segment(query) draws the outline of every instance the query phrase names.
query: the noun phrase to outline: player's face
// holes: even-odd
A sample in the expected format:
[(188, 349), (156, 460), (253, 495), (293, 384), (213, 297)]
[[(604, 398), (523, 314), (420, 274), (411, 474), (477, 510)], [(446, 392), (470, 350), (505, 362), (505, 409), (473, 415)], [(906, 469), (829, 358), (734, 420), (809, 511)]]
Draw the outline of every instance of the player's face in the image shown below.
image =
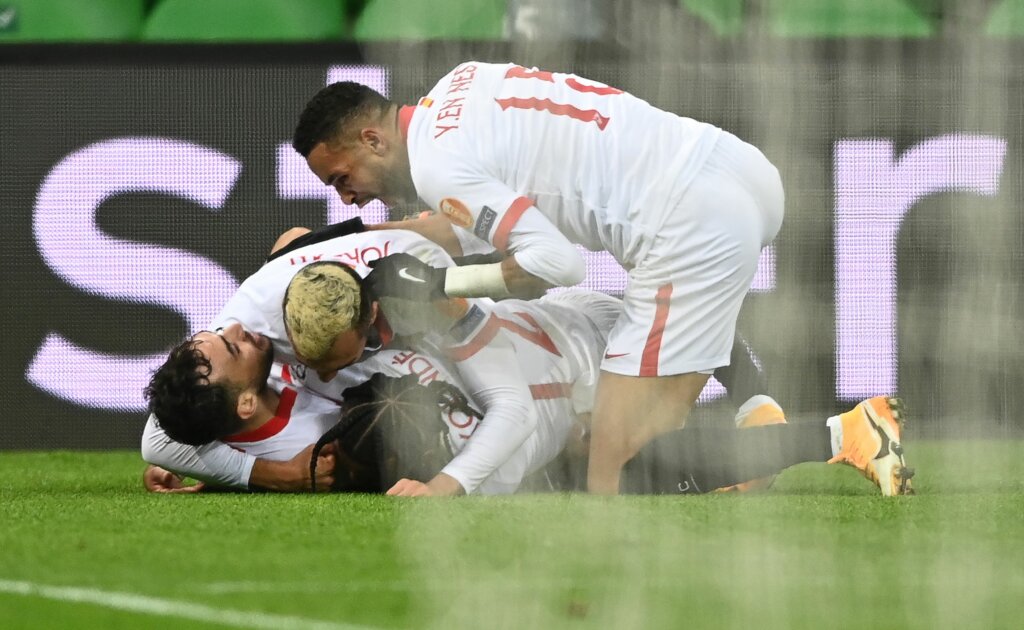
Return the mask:
[(333, 344), (329, 351), (322, 358), (315, 360), (311, 360), (298, 356), (299, 360), (306, 365), (315, 370), (322, 381), (327, 382), (334, 378), (340, 370), (357, 362), (362, 358), (367, 343), (368, 333), (368, 327), (349, 330), (336, 336)]
[(211, 366), (209, 377), (210, 382), (230, 383), (243, 389), (253, 389), (261, 392), (266, 386), (273, 361), (273, 346), (270, 340), (265, 336), (248, 332), (237, 322), (213, 332), (205, 331), (196, 334), (193, 338), (196, 342), (196, 347), (209, 359)]
[(360, 138), (354, 142), (340, 143), (320, 143), (314, 147), (307, 159), (308, 166), (321, 181), (334, 188), (345, 204), (354, 204), (361, 208), (377, 198), (390, 207), (413, 200), (415, 196), (407, 163), (403, 158), (401, 147), (376, 130), (364, 129)]

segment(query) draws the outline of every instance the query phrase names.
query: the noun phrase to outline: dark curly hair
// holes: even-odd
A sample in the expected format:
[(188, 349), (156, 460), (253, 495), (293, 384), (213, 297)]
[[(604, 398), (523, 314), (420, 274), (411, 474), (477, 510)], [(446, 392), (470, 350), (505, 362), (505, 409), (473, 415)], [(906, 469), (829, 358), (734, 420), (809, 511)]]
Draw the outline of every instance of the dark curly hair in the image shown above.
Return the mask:
[(393, 103), (374, 90), (360, 83), (346, 81), (331, 84), (319, 91), (306, 105), (300, 116), (293, 138), (292, 147), (306, 159), (317, 144), (337, 138), (342, 134), (344, 126), (351, 120), (363, 114), (371, 114), (382, 117)]
[(240, 392), (236, 387), (210, 382), (209, 377), (211, 366), (209, 359), (197, 348), (195, 340), (188, 340), (177, 346), (171, 351), (167, 359), (153, 374), (144, 392), (150, 412), (155, 415), (158, 423), (170, 438), (178, 442), (196, 446), (208, 443), (240, 431), (244, 423), (237, 413), (237, 400)]

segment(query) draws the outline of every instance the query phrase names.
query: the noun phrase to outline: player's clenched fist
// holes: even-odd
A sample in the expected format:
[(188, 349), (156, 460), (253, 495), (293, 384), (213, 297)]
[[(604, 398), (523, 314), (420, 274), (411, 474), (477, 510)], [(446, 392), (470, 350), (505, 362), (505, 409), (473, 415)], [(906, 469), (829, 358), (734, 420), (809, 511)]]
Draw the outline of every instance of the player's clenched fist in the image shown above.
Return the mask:
[(365, 279), (373, 296), (377, 298), (399, 298), (414, 301), (427, 301), (445, 298), (445, 269), (435, 268), (406, 253), (396, 253), (368, 263), (372, 270)]

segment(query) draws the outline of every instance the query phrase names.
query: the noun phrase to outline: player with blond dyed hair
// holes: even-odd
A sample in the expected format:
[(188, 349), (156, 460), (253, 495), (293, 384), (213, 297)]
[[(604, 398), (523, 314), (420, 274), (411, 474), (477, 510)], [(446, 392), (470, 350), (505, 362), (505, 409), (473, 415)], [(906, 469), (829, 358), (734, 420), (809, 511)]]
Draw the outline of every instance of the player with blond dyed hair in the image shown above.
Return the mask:
[[(358, 317), (354, 317), (356, 296), (354, 284), (343, 279), (345, 274), (354, 280), (369, 273), (371, 262), (398, 251), (434, 265), (453, 265), (451, 257), (438, 245), (406, 230), (380, 230), (351, 234), (298, 247), (268, 262), (243, 282), (210, 326), (211, 330), (242, 324), (247, 335), (272, 344), (279, 361), (309, 364), (324, 382), (331, 379), (338, 371), (389, 345), (396, 334), (415, 341), (414, 348), (432, 355), (449, 355), (467, 392), (485, 413), (485, 420), (472, 440), (439, 475), (425, 483), (410, 479), (395, 492), (404, 495), (449, 495), (471, 493), (515, 452), (536, 428), (538, 420), (526, 378), (521, 373), (504, 324), (492, 313), (493, 303), (489, 300), (440, 301), (437, 308), (398, 299), (379, 301), (360, 289)], [(195, 405), (210, 388), (208, 367), (198, 378), (180, 379), (174, 373), (196, 374), (198, 368), (194, 361), (180, 369), (168, 364), (166, 382), (172, 385), (189, 380), (189, 392), (161, 389), (161, 395), (150, 400), (150, 407), (163, 422), (190, 421)], [(324, 329), (308, 315), (321, 307), (331, 316), (322, 316), (334, 329)], [(172, 356), (194, 357), (194, 351), (172, 352)], [(216, 413), (227, 404), (222, 396), (218, 397)], [(311, 354), (307, 357), (294, 349), (292, 342)], [(295, 278), (295, 294), (287, 293)], [(294, 329), (285, 324), (285, 311)], [(328, 334), (335, 330), (341, 331), (330, 340)], [(334, 295), (322, 289), (336, 288)]]
[[(289, 283), (283, 300), (284, 324), (297, 357), (307, 365), (314, 366), (321, 363), (340, 336), (365, 335), (376, 315), (378, 306), (368, 296), (360, 281), (350, 267), (332, 263), (314, 263), (301, 269)], [(331, 313), (328, 318), (323, 313)]]

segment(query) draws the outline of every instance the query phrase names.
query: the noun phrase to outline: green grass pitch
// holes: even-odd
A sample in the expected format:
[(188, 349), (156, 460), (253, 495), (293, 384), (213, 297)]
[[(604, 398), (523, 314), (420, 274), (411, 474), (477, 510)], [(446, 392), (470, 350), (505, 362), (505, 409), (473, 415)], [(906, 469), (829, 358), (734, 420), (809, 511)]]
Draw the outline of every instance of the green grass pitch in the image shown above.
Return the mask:
[(758, 495), (685, 497), (600, 497), (556, 495), (409, 501), (366, 496), (147, 495), (139, 484), (142, 465), (135, 453), (0, 452), (0, 625), (6, 629), (51, 627), (98, 628), (756, 628), (1017, 628), (1024, 616), (1024, 442), (943, 441), (910, 443), (907, 454), (917, 470), (917, 496), (885, 499), (851, 468), (810, 463), (785, 471), (770, 492)]

